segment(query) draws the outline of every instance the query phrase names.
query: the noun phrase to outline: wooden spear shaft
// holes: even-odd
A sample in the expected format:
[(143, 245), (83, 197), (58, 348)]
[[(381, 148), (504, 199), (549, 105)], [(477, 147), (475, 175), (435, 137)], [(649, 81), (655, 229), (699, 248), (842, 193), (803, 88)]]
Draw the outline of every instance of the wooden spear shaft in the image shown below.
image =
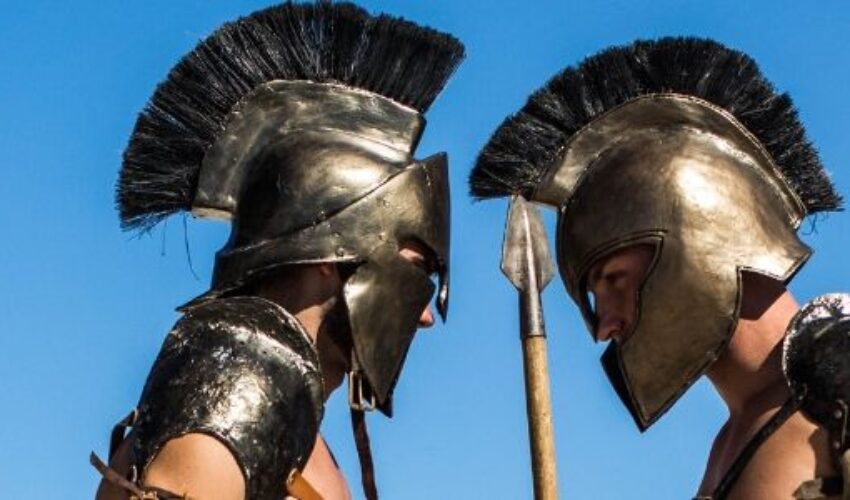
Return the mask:
[(524, 365), (527, 409), (535, 499), (542, 500), (557, 500), (557, 480), (553, 429), (547, 361), (547, 349), (545, 337), (527, 337), (523, 342)]

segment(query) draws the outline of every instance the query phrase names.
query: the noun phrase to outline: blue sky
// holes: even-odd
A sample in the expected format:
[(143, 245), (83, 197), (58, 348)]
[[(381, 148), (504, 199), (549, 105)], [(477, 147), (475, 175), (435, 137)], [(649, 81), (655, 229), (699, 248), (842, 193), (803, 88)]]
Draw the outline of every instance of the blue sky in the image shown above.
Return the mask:
[[(213, 253), (228, 237), (225, 225), (177, 217), (141, 239), (119, 231), (112, 195), (122, 152), (137, 112), (174, 62), (220, 23), (269, 4), (261, 1), (155, 1), (143, 2), (4, 2), (0, 23), (0, 94), (3, 107), (0, 142), (4, 165), (0, 172), (0, 228), (0, 426), (0, 483), (3, 498), (83, 498), (91, 496), (99, 478), (86, 462), (90, 449), (105, 454), (110, 427), (134, 405), (163, 336), (177, 317), (174, 308), (207, 288)], [(391, 422), (375, 414), (370, 418), (379, 488), (387, 499), (531, 498), (515, 292), (498, 270), (506, 202), (470, 203), (465, 179), (478, 151), (497, 124), (558, 70), (607, 46), (640, 37), (695, 35), (711, 37), (752, 54), (777, 87), (790, 92), (841, 193), (850, 194), (850, 141), (846, 141), (850, 102), (850, 10), (844, 2), (620, 1), (369, 1), (363, 4), (372, 12), (385, 11), (453, 33), (466, 43), (469, 57), (431, 111), (418, 157), (447, 150), (453, 170), (453, 297), (449, 324), (419, 334), (396, 394), (396, 416)], [(562, 498), (687, 498), (697, 487), (711, 439), (725, 418), (725, 409), (707, 382), (700, 383), (657, 425), (641, 436), (609, 387), (597, 360), (603, 348), (592, 343), (560, 282), (554, 281), (544, 293)], [(849, 216), (839, 213), (804, 228), (804, 238), (817, 252), (791, 286), (801, 301), (825, 292), (847, 290), (850, 271), (845, 259), (850, 230)], [(359, 475), (343, 396), (330, 401), (322, 429), (359, 497)], [(546, 213), (550, 234), (554, 217)]]

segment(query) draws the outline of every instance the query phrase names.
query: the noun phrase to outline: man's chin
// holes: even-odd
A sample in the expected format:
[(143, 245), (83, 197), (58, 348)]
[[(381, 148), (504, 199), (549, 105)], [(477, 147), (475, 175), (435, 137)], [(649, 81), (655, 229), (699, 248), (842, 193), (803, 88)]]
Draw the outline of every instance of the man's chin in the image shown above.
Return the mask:
[(338, 297), (335, 304), (325, 316), (319, 328), (319, 338), (323, 338), (321, 349), (324, 363), (331, 363), (346, 373), (351, 370), (351, 357), (352, 347), (351, 330), (347, 312), (342, 297)]

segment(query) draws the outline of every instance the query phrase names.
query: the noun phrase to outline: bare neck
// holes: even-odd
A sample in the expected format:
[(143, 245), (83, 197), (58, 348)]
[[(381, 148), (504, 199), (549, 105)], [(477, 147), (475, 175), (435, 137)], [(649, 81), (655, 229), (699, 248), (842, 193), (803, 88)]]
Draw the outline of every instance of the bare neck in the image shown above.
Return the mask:
[(781, 285), (779, 289), (775, 288), (761, 289), (757, 287), (745, 288), (746, 295), (737, 327), (727, 348), (708, 373), (709, 378), (728, 407), (731, 421), (756, 417), (769, 409), (782, 404), (790, 396), (781, 367), (782, 342), (787, 326), (799, 308), (793, 297)]
[(342, 352), (339, 346), (332, 337), (339, 332), (330, 331), (334, 328), (327, 320), (338, 300), (339, 277), (333, 267), (326, 264), (311, 266), (304, 266), (296, 276), (279, 282), (272, 282), (258, 290), (260, 295), (282, 306), (299, 321), (310, 338), (317, 351), (324, 384), (324, 394), (326, 401), (335, 389), (340, 386), (347, 370), (347, 354)]

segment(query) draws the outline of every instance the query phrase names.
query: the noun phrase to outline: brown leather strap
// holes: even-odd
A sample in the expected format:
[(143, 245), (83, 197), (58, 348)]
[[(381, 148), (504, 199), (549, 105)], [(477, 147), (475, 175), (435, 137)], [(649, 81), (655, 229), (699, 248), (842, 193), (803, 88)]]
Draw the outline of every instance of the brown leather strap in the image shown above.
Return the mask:
[(93, 452), (90, 455), (90, 462), (103, 477), (106, 480), (128, 491), (138, 498), (145, 498), (146, 493), (134, 483), (126, 479), (116, 471), (108, 466)]
[(714, 500), (724, 500), (759, 447), (799, 409), (805, 396), (805, 390), (793, 396), (760, 428), (743, 449), (723, 477), (711, 497)]
[[(186, 495), (178, 495), (168, 491), (157, 488), (147, 488), (141, 487), (124, 477), (118, 472), (105, 464), (93, 451), (90, 455), (90, 462), (103, 477), (107, 481), (130, 492), (130, 500), (156, 500), (187, 499)], [(115, 425), (111, 431), (109, 449), (109, 458), (111, 461), (126, 436), (126, 429), (134, 426), (138, 418), (138, 412), (135, 407), (130, 413)]]
[(110, 435), (109, 454), (109, 460), (112, 460), (116, 451), (123, 441), (128, 427), (133, 427), (137, 421), (138, 415), (137, 409), (134, 408), (131, 412), (114, 426)]
[(378, 495), (375, 481), (373, 464), (368, 433), (365, 420), (365, 415), (363, 411), (351, 408), (352, 425), (356, 447), (361, 467), (361, 481), (365, 496), (367, 500), (378, 500)]
[(313, 487), (301, 474), (297, 469), (293, 469), (288, 476), (286, 483), (286, 493), (290, 496), (298, 500), (323, 500), (322, 496), (316, 491)]
[(103, 477), (107, 481), (130, 492), (130, 500), (189, 500), (186, 495), (179, 495), (157, 488), (143, 488), (128, 480), (115, 470), (109, 467), (93, 452), (90, 455), (90, 462)]

